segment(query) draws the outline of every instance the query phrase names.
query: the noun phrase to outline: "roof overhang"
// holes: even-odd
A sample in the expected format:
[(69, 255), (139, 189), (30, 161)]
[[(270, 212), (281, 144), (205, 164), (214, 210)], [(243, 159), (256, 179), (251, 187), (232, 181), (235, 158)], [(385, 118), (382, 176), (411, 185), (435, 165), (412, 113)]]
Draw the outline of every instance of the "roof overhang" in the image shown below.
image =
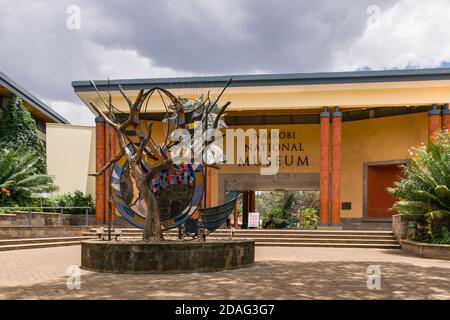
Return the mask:
[[(233, 82), (222, 97), (223, 101), (232, 101), (232, 105), (227, 109), (231, 112), (254, 112), (262, 110), (272, 111), (316, 109), (321, 107), (338, 105), (344, 108), (355, 108), (385, 106), (415, 106), (436, 103), (448, 103), (450, 99), (450, 68), (437, 69), (368, 71), (346, 72), (312, 73), (212, 76), (202, 77), (167, 78), (116, 80), (104, 81), (94, 81), (102, 96), (107, 97), (108, 89), (112, 96), (114, 105), (122, 111), (127, 111), (127, 107), (118, 90), (120, 84), (131, 98), (135, 97), (140, 89), (150, 89), (156, 87), (162, 87), (170, 90), (174, 95), (193, 97), (209, 92), (212, 97), (216, 96), (231, 78)], [(95, 101), (101, 107), (101, 100), (93, 89), (89, 81), (73, 81), (72, 85), (76, 93), (89, 108), (89, 101)], [(164, 106), (156, 95), (149, 103), (150, 112), (164, 112)]]
[(18, 96), (29, 106), (35, 110), (31, 110), (33, 114), (38, 115), (48, 122), (50, 121), (58, 123), (69, 124), (69, 121), (57, 113), (49, 107), (43, 102), (39, 99), (27, 91), (22, 87), (3, 73), (0, 71), (0, 87), (2, 87), (11, 93)]

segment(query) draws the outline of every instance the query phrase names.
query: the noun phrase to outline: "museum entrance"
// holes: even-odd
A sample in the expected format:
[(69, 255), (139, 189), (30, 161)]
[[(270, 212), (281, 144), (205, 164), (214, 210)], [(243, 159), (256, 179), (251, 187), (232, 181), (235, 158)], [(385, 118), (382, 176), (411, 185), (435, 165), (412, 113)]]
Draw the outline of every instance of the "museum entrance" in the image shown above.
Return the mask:
[[(219, 194), (223, 195), (228, 191), (238, 191), (242, 193), (242, 197), (239, 201), (234, 216), (239, 216), (239, 226), (243, 228), (249, 227), (249, 214), (256, 212), (260, 213), (258, 226), (270, 229), (299, 228), (307, 224), (305, 216), (308, 215), (312, 217), (316, 215), (318, 210), (319, 192), (320, 186), (318, 173), (280, 173), (276, 175), (268, 176), (250, 173), (244, 174), (219, 174)], [(315, 212), (302, 210), (306, 208), (306, 202), (315, 202), (305, 199), (313, 197), (317, 203), (314, 208)], [(250, 223), (250, 226), (255, 226)]]

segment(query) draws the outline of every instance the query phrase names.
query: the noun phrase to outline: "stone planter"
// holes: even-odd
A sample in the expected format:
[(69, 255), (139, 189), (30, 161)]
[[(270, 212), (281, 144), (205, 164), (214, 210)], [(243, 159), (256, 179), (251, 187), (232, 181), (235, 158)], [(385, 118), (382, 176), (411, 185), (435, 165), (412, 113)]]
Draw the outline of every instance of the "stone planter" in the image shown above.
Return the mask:
[(450, 260), (450, 245), (438, 244), (433, 244), (416, 242), (411, 240), (401, 240), (400, 245), (401, 243), (401, 248), (402, 252), (424, 258), (438, 259), (445, 260)]
[(108, 241), (88, 240), (81, 243), (82, 250), (81, 265), (82, 269), (99, 272), (122, 273), (176, 273), (199, 272), (208, 272), (226, 270), (244, 267), (254, 263), (255, 244), (254, 240), (210, 240), (205, 242), (189, 241), (165, 241), (156, 243), (139, 241)]

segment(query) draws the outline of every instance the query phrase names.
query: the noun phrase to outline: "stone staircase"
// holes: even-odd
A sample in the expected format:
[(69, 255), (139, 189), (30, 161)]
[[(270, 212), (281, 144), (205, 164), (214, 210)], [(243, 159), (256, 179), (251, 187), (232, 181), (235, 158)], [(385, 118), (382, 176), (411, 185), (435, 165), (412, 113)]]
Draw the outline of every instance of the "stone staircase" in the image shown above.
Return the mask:
[(25, 249), (31, 249), (42, 248), (55, 247), (68, 246), (79, 245), (81, 241), (87, 239), (91, 237), (85, 236), (77, 237), (66, 237), (44, 238), (39, 238), (17, 239), (0, 239), (0, 251), (18, 250)]
[[(246, 230), (236, 229), (233, 235), (234, 239), (254, 239), (256, 246), (277, 247), (322, 247), (345, 248), (365, 248), (388, 249), (399, 249), (400, 245), (395, 238), (392, 231), (378, 230)], [(89, 232), (85, 232), (82, 236), (72, 237), (41, 238), (19, 239), (0, 239), (0, 251), (29, 249), (79, 245), (82, 240), (96, 238), (96, 229), (92, 228)], [(122, 231), (122, 239), (136, 240), (141, 238), (142, 234), (142, 230), (134, 228), (123, 228)], [(210, 239), (229, 238), (231, 234), (230, 230), (224, 229), (219, 229), (207, 237)], [(172, 230), (165, 233), (166, 239), (177, 240), (177, 230)]]
[[(399, 249), (400, 245), (393, 235), (392, 231), (378, 230), (244, 230), (238, 229), (234, 231), (233, 239), (254, 239), (256, 246), (268, 246), (277, 247), (281, 246), (288, 247), (324, 247), (347, 248), (366, 248), (389, 249)], [(122, 239), (138, 239), (142, 236), (142, 231), (138, 229), (122, 229)], [(231, 234), (230, 230), (224, 229), (219, 229), (208, 236), (208, 239), (229, 238)], [(165, 233), (167, 239), (177, 239), (177, 230), (172, 230)], [(88, 232), (82, 234), (85, 236), (95, 236), (95, 228)]]

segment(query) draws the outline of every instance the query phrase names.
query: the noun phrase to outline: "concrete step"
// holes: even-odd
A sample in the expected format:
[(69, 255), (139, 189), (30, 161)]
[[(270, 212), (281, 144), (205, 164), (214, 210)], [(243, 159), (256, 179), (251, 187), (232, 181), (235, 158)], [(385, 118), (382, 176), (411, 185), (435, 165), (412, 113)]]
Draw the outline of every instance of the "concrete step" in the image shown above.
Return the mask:
[[(279, 240), (280, 241), (285, 241), (307, 239), (324, 239), (328, 241), (337, 240), (353, 240), (357, 241), (362, 239), (367, 240), (394, 241), (397, 239), (392, 235), (334, 235), (312, 234), (292, 234), (288, 235), (258, 234), (234, 234), (233, 237), (238, 239), (249, 238), (257, 240), (266, 238)], [(207, 237), (210, 238), (226, 238), (230, 237), (230, 233), (216, 233), (214, 232)], [(122, 233), (122, 237), (138, 237), (142, 235), (142, 233)], [(95, 233), (91, 232), (87, 232), (82, 234), (85, 236), (95, 237)], [(177, 237), (177, 233), (166, 233), (165, 236)]]
[[(234, 231), (233, 239), (254, 239), (257, 246), (268, 246), (275, 247), (279, 246), (290, 247), (322, 247), (345, 248), (367, 248), (390, 249), (398, 249), (400, 246), (391, 231), (381, 230), (246, 230), (238, 229)], [(142, 230), (138, 229), (122, 229), (122, 239), (139, 239), (142, 234)], [(231, 233), (229, 229), (219, 229), (207, 237), (211, 239), (229, 238)], [(170, 230), (164, 233), (167, 239), (177, 239), (178, 234), (177, 230)], [(83, 235), (95, 236), (95, 228), (90, 231)]]
[[(238, 229), (234, 231), (235, 234), (258, 235), (289, 235), (293, 234), (306, 235), (314, 234), (327, 235), (388, 235), (393, 235), (392, 231), (382, 230), (246, 230)], [(141, 234), (143, 230), (139, 229), (121, 229), (123, 234)], [(230, 234), (230, 230), (224, 229), (219, 229), (214, 232), (214, 234)], [(177, 233), (177, 230), (169, 230), (164, 233)], [(90, 232), (96, 233), (96, 228), (90, 230)], [(107, 231), (105, 228), (105, 232)]]
[[(233, 237), (233, 239), (246, 239), (255, 240), (255, 242), (262, 242), (285, 243), (322, 243), (359, 243), (363, 244), (367, 243), (378, 244), (399, 244), (395, 239), (384, 240), (376, 239), (366, 239), (362, 238), (358, 239), (332, 239), (332, 240), (324, 238), (283, 238), (279, 239), (274, 237), (268, 238), (259, 238)], [(135, 236), (122, 236), (122, 240), (138, 240), (142, 238)], [(228, 239), (229, 237), (212, 236), (210, 235), (206, 238), (211, 239)], [(176, 236), (166, 235), (165, 240), (175, 240), (179, 239)]]
[(76, 241), (70, 241), (60, 242), (62, 241), (54, 242), (34, 243), (24, 244), (4, 245), (0, 245), (0, 251), (18, 250), (29, 249), (45, 248), (54, 247), (69, 246), (80, 245), (80, 240)]
[(32, 238), (10, 239), (0, 239), (0, 246), (11, 245), (29, 244), (44, 243), (68, 242), (76, 241), (80, 241), (86, 239), (91, 238), (93, 237), (87, 236), (78, 236), (76, 237), (64, 237), (42, 238)]
[[(331, 242), (319, 242), (313, 241), (307, 242), (303, 241), (287, 242), (282, 242), (272, 239), (272, 241), (255, 241), (255, 246), (274, 247), (322, 247), (345, 248), (358, 248), (381, 249), (400, 249), (400, 245), (396, 242), (388, 243), (379, 243), (351, 242), (347, 243)], [(139, 240), (140, 238), (135, 237), (133, 238), (123, 238), (123, 240)], [(166, 238), (166, 240), (176, 240), (176, 238)]]
[[(265, 242), (288, 243), (349, 243), (372, 244), (397, 244), (398, 242), (394, 239), (385, 240), (373, 239), (366, 239), (362, 238), (356, 239), (338, 239), (316, 238), (276, 238), (273, 237), (269, 238), (251, 238), (257, 242)], [(209, 236), (208, 239), (217, 239), (220, 237), (213, 237)], [(246, 239), (244, 238), (238, 238), (234, 237), (234, 239)]]
[(400, 245), (396, 244), (371, 244), (349, 243), (298, 243), (286, 242), (282, 243), (278, 242), (255, 242), (255, 246), (274, 247), (321, 247), (344, 248), (356, 248), (379, 249), (400, 249)]
[[(318, 238), (338, 239), (347, 238), (365, 238), (385, 240), (396, 239), (392, 233), (386, 234), (345, 234), (347, 233), (341, 234), (313, 233), (291, 233), (287, 234), (281, 233), (273, 234), (275, 233), (249, 233), (235, 232), (233, 237), (240, 238), (253, 238), (255, 239), (268, 237), (272, 237), (280, 239), (283, 238), (305, 238), (303, 237)], [(213, 232), (210, 236), (226, 237), (230, 237), (230, 232)], [(142, 235), (142, 232), (126, 232), (122, 232), (122, 236), (138, 236)], [(86, 232), (82, 235), (94, 237), (96, 236), (95, 232)], [(170, 235), (177, 236), (178, 232), (166, 232), (165, 235)]]

